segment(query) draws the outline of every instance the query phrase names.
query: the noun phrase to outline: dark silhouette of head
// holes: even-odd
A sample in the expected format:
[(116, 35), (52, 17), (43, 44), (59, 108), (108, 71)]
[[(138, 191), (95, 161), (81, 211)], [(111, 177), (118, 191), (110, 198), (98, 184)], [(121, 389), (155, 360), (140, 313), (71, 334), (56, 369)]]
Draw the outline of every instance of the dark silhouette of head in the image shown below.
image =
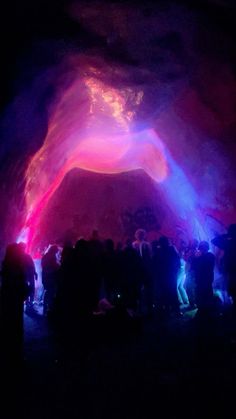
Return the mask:
[(209, 243), (206, 241), (201, 241), (199, 244), (198, 248), (199, 250), (202, 254), (206, 254), (209, 250)]
[(66, 262), (71, 259), (71, 258), (73, 254), (73, 250), (74, 250), (72, 245), (68, 245), (68, 244), (64, 246), (62, 250), (61, 257), (61, 261), (62, 263)]
[(19, 243), (18, 244), (19, 249), (22, 253), (26, 253), (26, 243), (22, 242), (21, 242)]
[(56, 254), (57, 254), (59, 250), (57, 245), (52, 245), (49, 249), (47, 253), (51, 256), (54, 257), (52, 256), (56, 256)]
[(75, 251), (78, 255), (78, 253), (83, 254), (87, 253), (88, 251), (88, 242), (84, 239), (80, 239), (76, 242), (75, 247)]

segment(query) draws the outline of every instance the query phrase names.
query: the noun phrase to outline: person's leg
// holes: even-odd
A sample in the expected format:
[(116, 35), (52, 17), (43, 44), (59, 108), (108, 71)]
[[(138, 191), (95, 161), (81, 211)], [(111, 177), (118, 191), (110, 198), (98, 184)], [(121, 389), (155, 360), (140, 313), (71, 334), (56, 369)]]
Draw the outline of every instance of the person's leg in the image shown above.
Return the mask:
[(180, 290), (181, 286), (181, 279), (180, 274), (177, 279), (177, 292), (178, 300), (180, 305), (184, 304), (184, 301), (182, 297), (181, 288)]
[(180, 294), (182, 302), (184, 303), (182, 304), (189, 304), (189, 301), (187, 293), (184, 287), (184, 278), (180, 278), (178, 286), (178, 293)]
[(186, 291), (188, 297), (190, 307), (195, 307), (196, 305), (196, 292), (195, 281), (192, 275), (189, 274), (186, 278), (185, 282), (185, 286), (184, 287)]

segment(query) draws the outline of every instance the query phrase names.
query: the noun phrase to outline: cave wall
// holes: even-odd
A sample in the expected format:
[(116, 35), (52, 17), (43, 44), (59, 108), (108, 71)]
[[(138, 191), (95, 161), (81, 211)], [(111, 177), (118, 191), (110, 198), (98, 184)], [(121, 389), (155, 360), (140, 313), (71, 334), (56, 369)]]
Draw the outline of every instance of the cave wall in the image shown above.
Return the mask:
[[(235, 112), (236, 108), (235, 41), (234, 27), (235, 9), (231, 2), (192, 2), (168, 2), (149, 3), (144, 7), (138, 2), (108, 2), (100, 1), (87, 3), (79, 2), (35, 2), (34, 8), (26, 1), (19, 7), (4, 11), (7, 29), (2, 25), (3, 60), (1, 81), (3, 90), (0, 130), (1, 137), (0, 150), (1, 210), (0, 214), (1, 248), (9, 241), (14, 240), (24, 221), (26, 209), (24, 194), (25, 180), (24, 176), (29, 160), (42, 145), (47, 132), (53, 107), (64, 89), (75, 76), (74, 58), (83, 57), (81, 67), (86, 72), (86, 65), (95, 65), (99, 79), (118, 89), (143, 89), (143, 102), (135, 112), (137, 126), (155, 128), (178, 163), (183, 169), (199, 194), (199, 201), (208, 214), (224, 225), (234, 221), (236, 217), (235, 210), (235, 137), (236, 133)], [(140, 202), (148, 200), (145, 189), (153, 195), (146, 181)], [(5, 40), (13, 34), (13, 40), (6, 49)], [(117, 184), (117, 191), (126, 190)], [(105, 193), (101, 188), (101, 196)]]

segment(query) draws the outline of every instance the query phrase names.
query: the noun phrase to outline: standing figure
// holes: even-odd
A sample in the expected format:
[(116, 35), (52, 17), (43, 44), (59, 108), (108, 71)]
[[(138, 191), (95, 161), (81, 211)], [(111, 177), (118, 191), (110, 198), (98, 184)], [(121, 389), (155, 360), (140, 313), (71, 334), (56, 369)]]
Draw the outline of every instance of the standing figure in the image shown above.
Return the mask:
[(182, 242), (181, 245), (179, 252), (180, 262), (180, 267), (177, 279), (177, 291), (179, 303), (182, 305), (189, 305), (189, 301), (187, 293), (184, 284), (185, 286), (186, 274), (186, 262), (184, 257), (186, 248), (186, 246), (184, 242)]
[(196, 257), (193, 263), (193, 267), (195, 275), (196, 287), (196, 296), (199, 313), (204, 313), (208, 312), (210, 308), (211, 309), (213, 301), (213, 287), (212, 287), (214, 279), (214, 275), (215, 257), (209, 250), (209, 244), (205, 241), (201, 241), (199, 245), (199, 256)]
[(18, 245), (22, 255), (23, 266), (25, 274), (25, 277), (29, 287), (29, 296), (26, 302), (27, 306), (30, 308), (32, 307), (34, 303), (35, 291), (35, 282), (38, 278), (33, 259), (30, 255), (26, 253), (26, 247), (25, 243), (22, 242)]
[(223, 261), (222, 266), (223, 264), (223, 269), (227, 277), (228, 287), (228, 293), (231, 297), (233, 301), (234, 310), (236, 315), (236, 224), (231, 224), (228, 229), (227, 234), (221, 235), (213, 239), (212, 242), (213, 244), (224, 251)]
[(29, 290), (25, 275), (24, 264), (20, 247), (15, 243), (7, 246), (5, 257), (2, 263), (2, 267), (1, 274), (2, 278), (1, 297), (1, 306), (2, 346), (4, 358), (2, 359), (6, 359), (12, 364), (18, 362), (22, 359), (23, 343), (23, 321), (24, 301), (29, 297)]
[(52, 310), (54, 301), (56, 293), (57, 286), (58, 272), (60, 266), (57, 260), (58, 247), (56, 245), (52, 245), (43, 257), (41, 262), (42, 266), (42, 283), (44, 287), (44, 315)]
[(167, 237), (163, 236), (159, 238), (159, 245), (155, 256), (156, 264), (157, 275), (159, 276), (159, 301), (161, 309), (167, 311), (174, 311), (179, 314), (179, 304), (177, 292), (177, 279), (180, 269), (180, 258), (175, 248), (171, 246)]
[(119, 272), (118, 271), (119, 266), (118, 263), (118, 257), (115, 251), (114, 247), (114, 243), (112, 239), (106, 239), (104, 245), (104, 251), (102, 257), (102, 273), (104, 282), (104, 286), (106, 297), (110, 303), (114, 303), (118, 289)]
[(143, 229), (138, 229), (135, 234), (135, 240), (132, 245), (140, 257), (142, 262), (144, 275), (143, 282), (143, 302), (145, 309), (146, 307), (147, 314), (151, 314), (153, 307), (153, 295), (152, 260), (152, 250), (151, 245), (146, 239), (146, 231)]
[(136, 311), (138, 310), (141, 297), (141, 289), (144, 279), (145, 274), (144, 271), (142, 261), (139, 255), (132, 245), (132, 241), (128, 239), (124, 247), (123, 251), (119, 253), (118, 257), (119, 273), (118, 289), (120, 296), (121, 300), (124, 304), (125, 307)]
[(198, 244), (199, 244), (198, 240), (194, 239), (190, 241), (189, 245), (185, 252), (184, 257), (186, 263), (185, 268), (186, 275), (185, 282), (185, 288), (188, 296), (189, 304), (190, 308), (196, 308), (196, 290), (195, 275), (193, 265), (194, 267), (194, 261), (196, 257), (198, 254)]

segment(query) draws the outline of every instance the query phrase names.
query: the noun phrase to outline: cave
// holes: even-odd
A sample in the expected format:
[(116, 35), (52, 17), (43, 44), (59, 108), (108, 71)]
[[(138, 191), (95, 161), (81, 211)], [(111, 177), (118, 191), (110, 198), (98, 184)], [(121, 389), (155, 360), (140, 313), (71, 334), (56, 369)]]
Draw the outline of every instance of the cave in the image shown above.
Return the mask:
[[(33, 285), (29, 299), (21, 257), (16, 266), (9, 260), (8, 299), (4, 298), (4, 262), (1, 267), (0, 290), (0, 356), (2, 389), (1, 410), (4, 417), (44, 418), (139, 419), (158, 417), (165, 419), (217, 417), (234, 418), (236, 362), (235, 305), (222, 263), (223, 250), (213, 246), (212, 239), (220, 234), (224, 244), (233, 238), (226, 234), (229, 224), (236, 222), (236, 9), (235, 0), (23, 0), (1, 1), (0, 26), (1, 65), (0, 70), (0, 256), (3, 261), (7, 245), (14, 242), (13, 249), (22, 250), (22, 241), (33, 268)], [(77, 253), (78, 247), (92, 250), (91, 243), (80, 241), (75, 248), (65, 247), (69, 263), (57, 265), (64, 244), (74, 244), (82, 237), (88, 240), (96, 229), (101, 239), (113, 238), (116, 246), (133, 238), (137, 228), (146, 229), (148, 242), (167, 236), (170, 240), (172, 254), (180, 251), (179, 269), (167, 293), (162, 274), (174, 266), (160, 257), (159, 266), (154, 264), (156, 245), (149, 252), (152, 275), (140, 277), (144, 271), (142, 263), (132, 274), (132, 260), (139, 260), (130, 240), (125, 252), (114, 252), (117, 263), (109, 281), (116, 276), (122, 279), (120, 256), (130, 249), (135, 259), (125, 259), (124, 269), (131, 267), (123, 283), (136, 294), (132, 308), (125, 304), (119, 287), (115, 288), (115, 298), (110, 302), (104, 288), (104, 268), (108, 265), (104, 249), (93, 259)], [(210, 242), (210, 258), (216, 260), (215, 270), (212, 264), (209, 305), (205, 307), (190, 301), (195, 291), (194, 274), (188, 300), (175, 300), (180, 285), (188, 291), (186, 276), (192, 271), (184, 263), (183, 246), (192, 239)], [(41, 286), (42, 259), (53, 244), (57, 274), (51, 308), (45, 317), (47, 290)], [(96, 304), (83, 312), (84, 300), (93, 294), (95, 283), (97, 292)], [(210, 275), (203, 274), (198, 283), (207, 284)], [(199, 252), (188, 247), (192, 261)], [(170, 305), (169, 294), (176, 295)], [(142, 245), (137, 250), (143, 258)], [(143, 296), (147, 307), (140, 304)], [(96, 284), (99, 271), (100, 288)]]

